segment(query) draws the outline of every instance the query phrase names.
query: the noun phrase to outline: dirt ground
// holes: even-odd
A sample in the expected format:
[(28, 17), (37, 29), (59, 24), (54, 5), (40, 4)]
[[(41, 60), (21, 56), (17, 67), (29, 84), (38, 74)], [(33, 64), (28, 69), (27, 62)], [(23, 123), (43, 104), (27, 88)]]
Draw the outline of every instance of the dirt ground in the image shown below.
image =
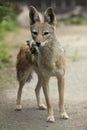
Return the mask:
[[(23, 108), (22, 111), (18, 111), (18, 112), (14, 110), (15, 106), (16, 96), (18, 87), (18, 83), (16, 79), (16, 73), (15, 69), (16, 57), (19, 47), (11, 49), (9, 51), (12, 55), (12, 61), (13, 65), (7, 68), (6, 67), (0, 70), (0, 130), (87, 130), (87, 26), (71, 26), (59, 25), (57, 29), (57, 33), (60, 42), (65, 49), (66, 53), (67, 66), (65, 86), (65, 106), (70, 118), (68, 120), (64, 120), (60, 119), (58, 111), (58, 100), (57, 83), (55, 78), (51, 78), (50, 83), (50, 93), (53, 106), (54, 109), (55, 121), (54, 123), (47, 123), (46, 121), (47, 115), (47, 111), (39, 111), (36, 105), (36, 100), (34, 90), (37, 82), (37, 78), (36, 74), (33, 74), (33, 78), (31, 82), (28, 84), (26, 84), (23, 90), (22, 101)], [(21, 29), (17, 32), (9, 33), (5, 40), (10, 43), (14, 45), (19, 45), (19, 46), (24, 42), (30, 38), (30, 34), (28, 29)], [(44, 103), (45, 103), (43, 92), (41, 92), (41, 96)]]

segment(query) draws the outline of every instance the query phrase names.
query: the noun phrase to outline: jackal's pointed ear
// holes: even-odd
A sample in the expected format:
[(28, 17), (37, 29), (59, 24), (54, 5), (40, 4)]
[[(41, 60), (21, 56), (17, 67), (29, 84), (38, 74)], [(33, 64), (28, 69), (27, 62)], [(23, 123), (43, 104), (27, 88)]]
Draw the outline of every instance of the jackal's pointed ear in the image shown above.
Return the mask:
[(54, 11), (52, 7), (51, 7), (47, 8), (47, 10), (45, 12), (44, 16), (45, 22), (49, 22), (47, 23), (54, 25), (56, 24), (56, 19)]
[(39, 14), (35, 7), (31, 6), (29, 6), (29, 11), (30, 23), (32, 25), (39, 21), (40, 21)]

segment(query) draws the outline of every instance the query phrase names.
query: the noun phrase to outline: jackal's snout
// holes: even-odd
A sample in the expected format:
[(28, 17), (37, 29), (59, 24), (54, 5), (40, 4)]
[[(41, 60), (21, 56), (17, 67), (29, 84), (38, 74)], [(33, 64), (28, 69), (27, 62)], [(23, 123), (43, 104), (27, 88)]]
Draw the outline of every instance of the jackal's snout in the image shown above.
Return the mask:
[(35, 40), (36, 44), (37, 47), (44, 46), (45, 46), (46, 42), (47, 41), (43, 38), (44, 39), (40, 39), (36, 40), (38, 39)]
[(40, 34), (37, 34), (39, 35), (36, 37), (36, 44), (38, 47), (42, 45), (40, 44), (44, 41), (44, 37)]

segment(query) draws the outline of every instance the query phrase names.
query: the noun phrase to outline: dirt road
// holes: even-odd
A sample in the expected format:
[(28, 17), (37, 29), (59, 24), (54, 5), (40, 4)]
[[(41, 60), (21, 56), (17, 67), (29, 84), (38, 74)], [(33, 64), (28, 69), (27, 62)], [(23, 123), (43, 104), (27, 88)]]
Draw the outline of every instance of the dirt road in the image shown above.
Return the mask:
[[(53, 123), (47, 123), (46, 120), (47, 115), (47, 111), (39, 111), (36, 105), (36, 100), (34, 91), (36, 83), (37, 83), (37, 78), (35, 74), (34, 73), (33, 78), (30, 84), (26, 84), (23, 90), (22, 101), (23, 108), (22, 111), (16, 112), (18, 111), (14, 111), (15, 105), (16, 95), (18, 87), (18, 83), (16, 80), (15, 66), (16, 56), (19, 48), (13, 49), (10, 53), (12, 54), (13, 58), (13, 62), (14, 66), (0, 70), (0, 130), (87, 130), (87, 26), (65, 26), (63, 25), (58, 27), (57, 32), (59, 39), (59, 40), (64, 47), (66, 51), (67, 69), (66, 75), (65, 96), (65, 106), (68, 113), (70, 117), (69, 120), (64, 120), (60, 119), (58, 111), (58, 97), (57, 86), (57, 82), (55, 78), (51, 78), (50, 83), (50, 92), (52, 103), (54, 107), (55, 122)], [(7, 41), (13, 44), (20, 44), (24, 42), (29, 39), (30, 35), (27, 29), (22, 29), (17, 32), (18, 33), (13, 33), (9, 34), (5, 41)], [(41, 93), (42, 99), (45, 104), (43, 93)]]

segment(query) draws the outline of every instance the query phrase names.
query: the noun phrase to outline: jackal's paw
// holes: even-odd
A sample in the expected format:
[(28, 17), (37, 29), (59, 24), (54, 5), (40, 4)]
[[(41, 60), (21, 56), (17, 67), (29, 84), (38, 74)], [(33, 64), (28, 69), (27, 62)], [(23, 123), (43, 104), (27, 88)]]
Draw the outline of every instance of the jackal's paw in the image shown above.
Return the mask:
[(62, 119), (66, 119), (66, 121), (69, 117), (67, 113), (65, 112), (61, 113), (60, 115)]
[(21, 111), (22, 107), (21, 105), (16, 105), (15, 111), (16, 110), (17, 111)]
[(47, 121), (48, 122), (53, 123), (55, 121), (54, 116), (48, 116)]
[(46, 110), (48, 108), (43, 104), (39, 104), (39, 109), (42, 110)]

